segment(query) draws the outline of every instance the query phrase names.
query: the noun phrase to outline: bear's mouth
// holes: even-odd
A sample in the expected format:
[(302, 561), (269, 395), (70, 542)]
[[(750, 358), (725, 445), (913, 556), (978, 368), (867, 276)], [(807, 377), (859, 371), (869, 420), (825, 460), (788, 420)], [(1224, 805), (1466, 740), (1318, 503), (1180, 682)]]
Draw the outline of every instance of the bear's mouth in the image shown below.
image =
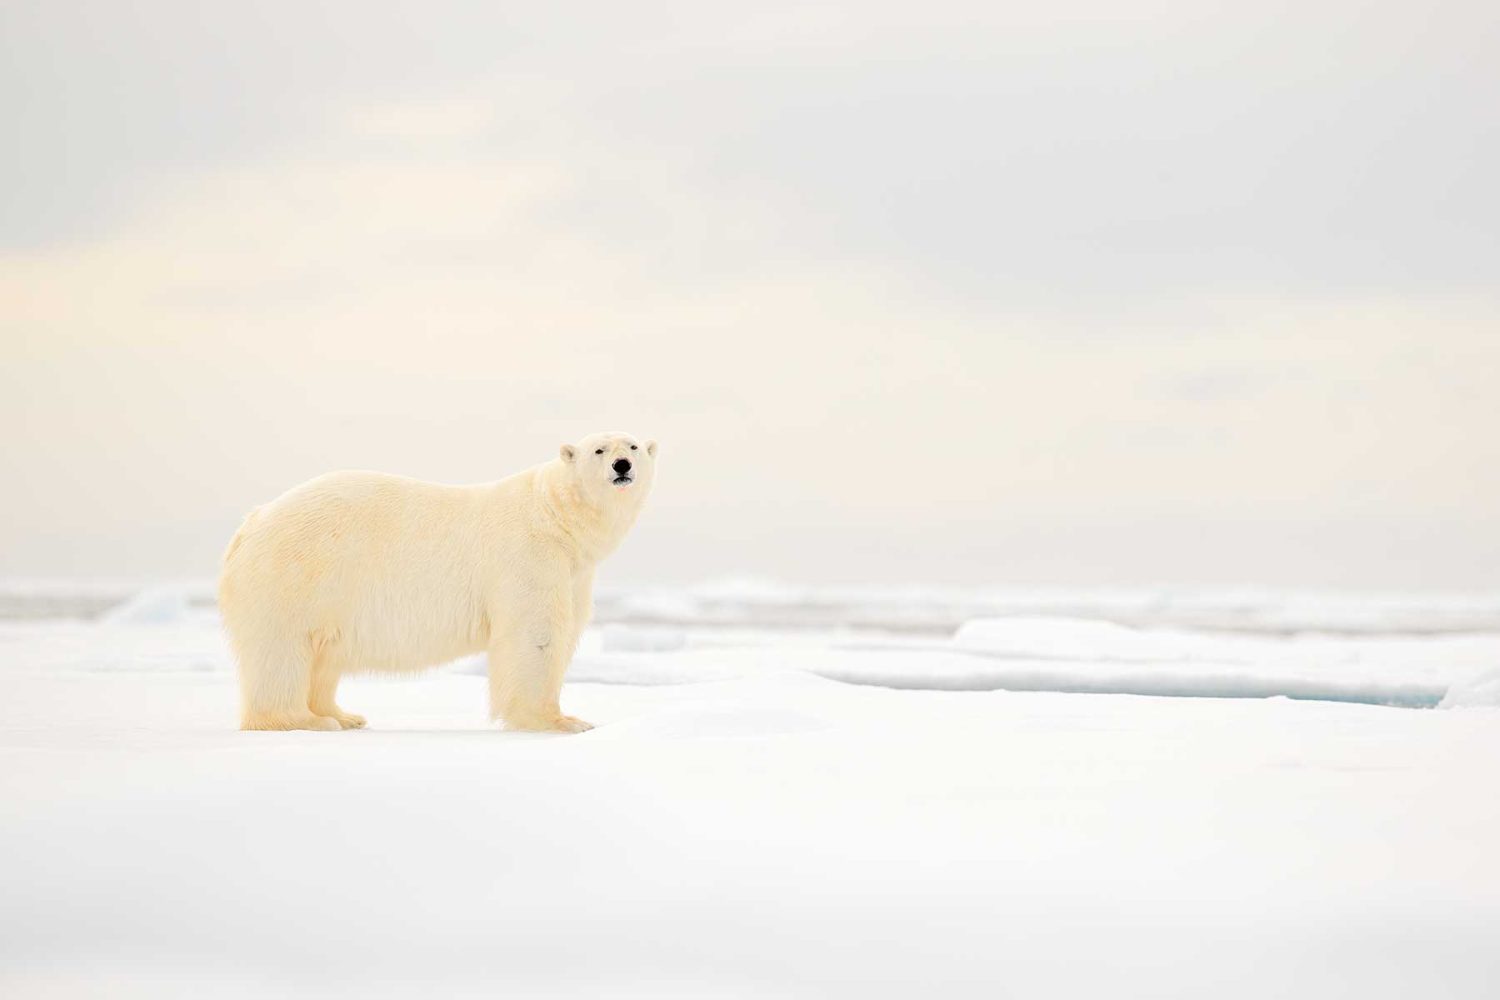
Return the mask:
[(620, 487), (627, 486), (633, 483), (633, 477), (629, 473), (619, 475), (612, 480), (612, 484)]

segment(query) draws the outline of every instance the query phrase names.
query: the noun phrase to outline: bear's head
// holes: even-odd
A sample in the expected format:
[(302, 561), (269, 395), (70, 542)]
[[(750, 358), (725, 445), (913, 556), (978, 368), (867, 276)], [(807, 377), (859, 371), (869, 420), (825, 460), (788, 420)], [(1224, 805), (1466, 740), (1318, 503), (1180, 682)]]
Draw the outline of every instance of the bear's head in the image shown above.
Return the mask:
[(596, 504), (642, 500), (652, 485), (657, 447), (656, 441), (639, 442), (633, 435), (615, 432), (589, 435), (576, 444), (561, 445), (559, 456), (564, 466), (570, 470), (584, 496)]

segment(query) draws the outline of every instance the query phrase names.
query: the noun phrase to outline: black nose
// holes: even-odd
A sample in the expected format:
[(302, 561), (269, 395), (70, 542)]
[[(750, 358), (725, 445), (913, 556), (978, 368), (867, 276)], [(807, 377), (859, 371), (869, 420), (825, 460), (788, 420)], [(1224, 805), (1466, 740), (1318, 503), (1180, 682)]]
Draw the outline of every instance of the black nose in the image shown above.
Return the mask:
[(623, 475), (629, 472), (631, 468), (631, 463), (628, 459), (622, 458), (616, 460), (612, 466), (613, 470), (619, 475)]

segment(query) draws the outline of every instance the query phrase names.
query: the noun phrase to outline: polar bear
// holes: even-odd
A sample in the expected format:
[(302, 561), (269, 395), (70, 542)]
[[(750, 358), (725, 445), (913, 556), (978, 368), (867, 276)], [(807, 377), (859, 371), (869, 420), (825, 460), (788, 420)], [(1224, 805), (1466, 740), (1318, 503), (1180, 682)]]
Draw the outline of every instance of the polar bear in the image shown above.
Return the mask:
[(488, 653), (491, 715), (512, 729), (582, 732), (591, 725), (560, 712), (559, 691), (582, 629), (591, 615), (594, 568), (624, 540), (653, 482), (657, 444), (621, 433), (598, 433), (561, 448), (557, 458), (493, 483), (455, 487), (371, 472), (335, 472), (304, 483), (250, 514), (225, 550), (219, 586), (219, 607), (238, 666), (243, 730), (334, 730), (364, 727), (366, 721), (335, 704), (337, 682), (348, 672), (413, 672), (482, 650)]

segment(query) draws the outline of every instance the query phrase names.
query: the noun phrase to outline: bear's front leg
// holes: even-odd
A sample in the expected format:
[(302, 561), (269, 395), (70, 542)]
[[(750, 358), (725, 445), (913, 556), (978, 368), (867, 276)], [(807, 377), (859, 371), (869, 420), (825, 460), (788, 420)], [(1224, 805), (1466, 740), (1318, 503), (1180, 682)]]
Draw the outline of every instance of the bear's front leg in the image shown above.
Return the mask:
[(573, 655), (576, 639), (570, 612), (571, 608), (571, 596), (550, 609), (553, 613), (492, 636), (488, 652), (492, 719), (502, 720), (508, 730), (582, 732), (592, 728), (591, 724), (560, 712), (560, 692), (564, 675)]

